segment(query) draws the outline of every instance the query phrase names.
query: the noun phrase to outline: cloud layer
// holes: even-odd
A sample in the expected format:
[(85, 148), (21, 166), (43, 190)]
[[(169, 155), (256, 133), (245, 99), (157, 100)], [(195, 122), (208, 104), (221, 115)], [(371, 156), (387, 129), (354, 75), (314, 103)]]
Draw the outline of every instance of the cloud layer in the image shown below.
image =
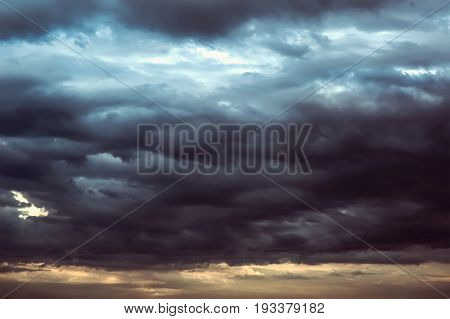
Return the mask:
[[(0, 4), (0, 220), (0, 261), (11, 263), (47, 263), (55, 260), (179, 178), (175, 176), (141, 176), (136, 174), (136, 124), (176, 122), (154, 103), (190, 123), (264, 122), (399, 32), (404, 27), (433, 8), (434, 3), (375, 1), (318, 1), (312, 5), (302, 1), (197, 1), (133, 1), (108, 3), (85, 1), (49, 1), (32, 4), (17, 1), (14, 6), (99, 66), (124, 81), (120, 83), (92, 64), (88, 63), (10, 9)], [(448, 11), (444, 9), (389, 46), (275, 120), (282, 123), (312, 123), (314, 127), (305, 150), (313, 170), (312, 176), (273, 176), (277, 182), (400, 263), (450, 262), (449, 220), (450, 152), (450, 99)], [(196, 265), (227, 263), (233, 265), (276, 263), (280, 262), (377, 264), (389, 261), (263, 178), (243, 175), (228, 176), (220, 173), (214, 176), (192, 175), (64, 261), (68, 266), (99, 267), (119, 271), (169, 265), (182, 269)], [(20, 218), (21, 210), (32, 207), (45, 209), (49, 215)], [(24, 195), (29, 203), (18, 201), (13, 191)], [(125, 82), (140, 94), (124, 86)]]

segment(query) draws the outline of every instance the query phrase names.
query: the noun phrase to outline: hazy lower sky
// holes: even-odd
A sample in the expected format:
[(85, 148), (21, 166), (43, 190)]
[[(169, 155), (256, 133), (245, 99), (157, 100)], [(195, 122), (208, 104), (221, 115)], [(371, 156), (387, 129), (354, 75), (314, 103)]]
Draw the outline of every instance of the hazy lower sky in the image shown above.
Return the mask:
[(138, 123), (175, 123), (175, 119), (154, 104), (189, 123), (262, 123), (316, 89), (431, 11), (445, 1), (408, 1), (180, 0), (120, 1), (62, 0), (24, 1), (0, 0), (0, 295), (44, 269), (44, 274), (11, 297), (339, 297), (442, 297), (434, 290), (387, 259), (384, 254), (441, 291), (450, 293), (450, 221), (449, 216), (450, 164), (450, 6), (443, 8), (308, 98), (273, 120), (280, 123), (313, 123), (313, 129), (305, 147), (312, 170), (311, 175), (273, 176), (275, 181), (383, 253), (377, 253), (261, 176), (227, 175), (202, 176), (195, 173), (63, 261), (58, 268), (49, 265), (179, 178), (175, 175), (140, 176), (136, 172), (136, 129)]

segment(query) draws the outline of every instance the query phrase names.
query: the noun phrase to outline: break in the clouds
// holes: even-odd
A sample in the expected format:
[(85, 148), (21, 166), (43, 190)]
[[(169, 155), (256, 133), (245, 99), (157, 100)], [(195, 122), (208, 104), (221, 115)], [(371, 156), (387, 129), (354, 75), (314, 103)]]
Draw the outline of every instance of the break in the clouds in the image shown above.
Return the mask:
[[(156, 106), (155, 102), (188, 123), (264, 122), (394, 36), (440, 3), (436, 1), (232, 1), (14, 1), (11, 5), (83, 55), (154, 102), (144, 99), (81, 57), (0, 2), (0, 261), (7, 264), (1, 277), (7, 287), (30, 269), (19, 266), (52, 262), (179, 178), (175, 176), (140, 176), (136, 174), (136, 129), (138, 122), (161, 123), (177, 121)], [(302, 103), (279, 116), (275, 122), (313, 123), (314, 127), (305, 149), (314, 173), (307, 176), (276, 176), (276, 181), (401, 264), (439, 263), (449, 265), (450, 115), (450, 71), (449, 8), (444, 8)], [(218, 174), (214, 176), (193, 175), (64, 261), (66, 267), (105, 269), (113, 272), (140, 271), (164, 265), (179, 270), (224, 263), (238, 267), (281, 263), (313, 264), (384, 264), (390, 262), (264, 179), (256, 176)], [(168, 289), (178, 289), (172, 278)]]

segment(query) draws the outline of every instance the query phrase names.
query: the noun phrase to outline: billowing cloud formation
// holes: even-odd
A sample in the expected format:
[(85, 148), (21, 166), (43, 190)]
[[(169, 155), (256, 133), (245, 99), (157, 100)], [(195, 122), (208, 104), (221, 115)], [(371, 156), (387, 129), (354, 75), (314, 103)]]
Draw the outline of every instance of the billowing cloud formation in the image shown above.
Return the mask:
[[(189, 123), (264, 122), (397, 33), (405, 23), (429, 11), (433, 6), (358, 1), (322, 2), (307, 6), (297, 1), (260, 2), (226, 1), (183, 1), (178, 5), (164, 1), (130, 2), (100, 6), (85, 1), (68, 11), (63, 2), (52, 3), (52, 9), (66, 14), (43, 13), (44, 5), (16, 4), (17, 8), (51, 30), (60, 39), (151, 100)], [(159, 108), (73, 53), (3, 6), (0, 12), (1, 29), (0, 94), (0, 225), (1, 261), (10, 263), (48, 263), (57, 259), (180, 177), (172, 175), (141, 176), (136, 174), (136, 127), (140, 122), (163, 123), (176, 121)], [(308, 176), (273, 176), (281, 185), (400, 263), (449, 262), (448, 214), (450, 119), (448, 12), (440, 12), (304, 102), (281, 114), (275, 122), (313, 123), (314, 127), (305, 149), (314, 173)], [(211, 263), (236, 265), (276, 263), (282, 261), (308, 263), (389, 263), (385, 258), (320, 216), (296, 199), (259, 176), (227, 176), (220, 173), (214, 176), (192, 175), (64, 261), (76, 267), (102, 267), (113, 271), (136, 270), (163, 265), (182, 269)], [(23, 206), (11, 191), (19, 192), (37, 209), (46, 209), (48, 216), (19, 218)], [(375, 9), (390, 10), (386, 17), (377, 16)], [(362, 24), (361, 14), (368, 21), (364, 28), (356, 28)], [(323, 16), (320, 23), (305, 18)], [(19, 268), (5, 272), (22, 272)], [(113, 6), (124, 6), (117, 12)]]

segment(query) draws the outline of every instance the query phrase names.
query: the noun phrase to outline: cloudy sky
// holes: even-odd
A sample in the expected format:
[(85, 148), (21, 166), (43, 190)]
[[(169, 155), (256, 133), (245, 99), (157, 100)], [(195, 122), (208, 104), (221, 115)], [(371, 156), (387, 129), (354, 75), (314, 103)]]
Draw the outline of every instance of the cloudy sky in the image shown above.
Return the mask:
[[(160, 0), (138, 1), (0, 0), (0, 295), (41, 274), (10, 297), (342, 297), (421, 297), (438, 298), (450, 293), (450, 165), (450, 5), (439, 10), (346, 72), (341, 73), (446, 1), (442, 0), (419, 1), (361, 0), (323, 1), (265, 0)], [(176, 175), (141, 176), (136, 173), (136, 128), (138, 123), (175, 123), (177, 118), (190, 123), (260, 123), (268, 120), (289, 106), (294, 106), (273, 120), (283, 123), (313, 123), (313, 129), (305, 148), (313, 173), (309, 175), (273, 176), (274, 183), (260, 176), (192, 174), (58, 264), (53, 263), (146, 200), (153, 197), (180, 178)], [(308, 95), (302, 103), (295, 102)]]

